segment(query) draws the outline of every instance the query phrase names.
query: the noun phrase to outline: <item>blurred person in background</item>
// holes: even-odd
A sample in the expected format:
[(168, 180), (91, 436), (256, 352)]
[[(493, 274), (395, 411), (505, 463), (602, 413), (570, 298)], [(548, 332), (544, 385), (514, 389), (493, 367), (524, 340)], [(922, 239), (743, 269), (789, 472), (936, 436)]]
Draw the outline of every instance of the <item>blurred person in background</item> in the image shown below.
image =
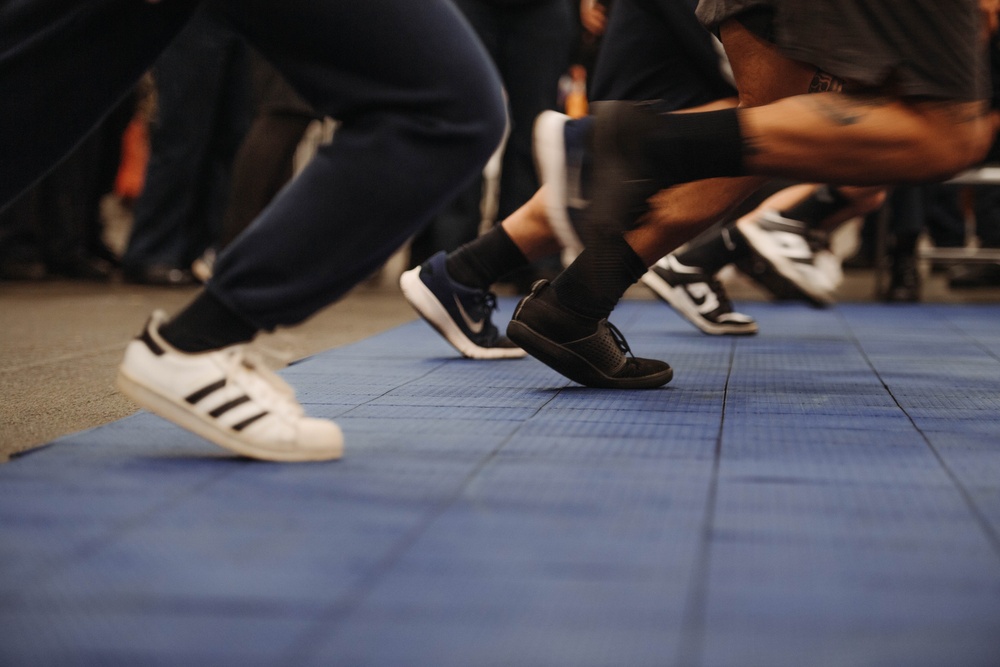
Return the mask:
[(157, 103), (150, 125), (150, 155), (144, 186), (134, 206), (134, 222), (121, 264), (126, 282), (165, 286), (182, 286), (194, 283), (190, 265), (218, 238), (228, 198), (233, 160), (251, 121), (252, 113), (248, 48), (242, 38), (208, 12), (200, 11), (154, 64), (153, 71)]

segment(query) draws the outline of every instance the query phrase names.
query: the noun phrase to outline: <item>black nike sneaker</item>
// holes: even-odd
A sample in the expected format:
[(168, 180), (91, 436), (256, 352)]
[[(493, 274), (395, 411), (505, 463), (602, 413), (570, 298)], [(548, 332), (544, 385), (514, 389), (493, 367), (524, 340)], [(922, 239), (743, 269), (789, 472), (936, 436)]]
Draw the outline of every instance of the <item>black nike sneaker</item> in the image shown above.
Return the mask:
[(598, 320), (581, 316), (562, 307), (548, 281), (540, 280), (533, 285), (531, 293), (520, 302), (507, 329), (508, 337), (534, 357), (574, 382), (594, 388), (645, 389), (657, 388), (669, 382), (673, 376), (672, 368), (664, 361), (634, 357), (621, 333), (606, 318)]
[(451, 280), (446, 269), (446, 254), (440, 251), (420, 266), (402, 274), (400, 284), (404, 296), (417, 313), (435, 329), (465, 357), (479, 359), (523, 358), (527, 354), (506, 337), (501, 335), (491, 320), (492, 311), (496, 309), (496, 296), (491, 292), (464, 286)]

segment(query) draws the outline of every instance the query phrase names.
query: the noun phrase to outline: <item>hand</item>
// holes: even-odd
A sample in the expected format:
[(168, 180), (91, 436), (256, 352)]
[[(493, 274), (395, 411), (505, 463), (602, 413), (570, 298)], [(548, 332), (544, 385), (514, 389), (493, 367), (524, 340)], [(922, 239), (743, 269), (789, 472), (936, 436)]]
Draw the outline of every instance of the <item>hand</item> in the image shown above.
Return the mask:
[(984, 22), (988, 35), (994, 35), (1000, 27), (1000, 0), (979, 0), (979, 6), (984, 18)]
[[(582, 25), (587, 32), (595, 36), (599, 36), (604, 33), (606, 26), (606, 10), (603, 4), (597, 0), (581, 0), (580, 9), (580, 17)], [(995, 1), (1000, 4), (1000, 0)]]

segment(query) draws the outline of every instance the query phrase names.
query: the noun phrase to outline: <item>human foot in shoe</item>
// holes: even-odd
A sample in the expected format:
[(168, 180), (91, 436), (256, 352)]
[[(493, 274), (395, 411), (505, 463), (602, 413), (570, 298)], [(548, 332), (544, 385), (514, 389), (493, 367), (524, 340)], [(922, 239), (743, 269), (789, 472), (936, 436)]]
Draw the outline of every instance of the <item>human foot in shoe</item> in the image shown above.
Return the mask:
[(751, 276), (777, 294), (790, 293), (802, 298), (819, 307), (830, 305), (835, 301), (835, 293), (842, 276), (839, 263), (831, 253), (822, 246), (822, 236), (811, 230), (802, 222), (784, 217), (775, 211), (765, 211), (759, 214), (742, 218), (737, 222), (737, 226), (755, 254), (769, 270)]
[(708, 335), (749, 335), (757, 333), (758, 325), (752, 317), (733, 310), (732, 304), (721, 283), (712, 275), (697, 267), (690, 267), (682, 264), (672, 255), (668, 255), (657, 262), (641, 279), (654, 293), (700, 330)]
[(645, 389), (660, 387), (672, 379), (673, 371), (667, 363), (657, 360), (632, 357), (624, 336), (606, 319), (595, 319), (584, 317), (566, 309), (559, 304), (554, 291), (548, 281), (538, 281), (533, 287), (532, 292), (520, 302), (507, 329), (508, 337), (533, 356), (569, 379), (586, 386), (600, 388)]
[(446, 254), (440, 251), (421, 265), (404, 273), (399, 280), (404, 296), (417, 313), (436, 330), (465, 357), (479, 359), (522, 358), (527, 354), (499, 332), (491, 320), (491, 313), (496, 307), (495, 295), (490, 292), (464, 286), (451, 280), (446, 269)]
[(122, 392), (142, 407), (224, 448), (248, 457), (272, 461), (318, 461), (341, 458), (344, 440), (340, 429), (334, 422), (306, 417), (291, 387), (270, 370), (247, 354), (246, 346), (238, 345), (201, 353), (185, 353), (171, 346), (158, 332), (166, 317), (157, 310), (139, 336), (128, 345), (118, 374), (117, 385)]

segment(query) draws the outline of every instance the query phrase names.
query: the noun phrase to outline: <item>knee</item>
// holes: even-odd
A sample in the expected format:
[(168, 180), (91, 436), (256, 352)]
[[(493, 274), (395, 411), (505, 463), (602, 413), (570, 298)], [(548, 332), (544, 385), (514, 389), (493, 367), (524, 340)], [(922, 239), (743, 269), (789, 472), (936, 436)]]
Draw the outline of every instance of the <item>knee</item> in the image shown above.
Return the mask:
[(498, 149), (507, 133), (509, 120), (506, 102), (499, 85), (494, 88), (489, 99), (482, 99), (478, 104), (477, 113), (479, 117), (477, 135), (477, 143), (487, 159)]
[(504, 138), (508, 122), (506, 105), (499, 77), (485, 74), (476, 78), (475, 86), (466, 85), (456, 86), (451, 93), (448, 110), (442, 115), (449, 141), (461, 143), (467, 153), (477, 161), (486, 161), (500, 145)]

